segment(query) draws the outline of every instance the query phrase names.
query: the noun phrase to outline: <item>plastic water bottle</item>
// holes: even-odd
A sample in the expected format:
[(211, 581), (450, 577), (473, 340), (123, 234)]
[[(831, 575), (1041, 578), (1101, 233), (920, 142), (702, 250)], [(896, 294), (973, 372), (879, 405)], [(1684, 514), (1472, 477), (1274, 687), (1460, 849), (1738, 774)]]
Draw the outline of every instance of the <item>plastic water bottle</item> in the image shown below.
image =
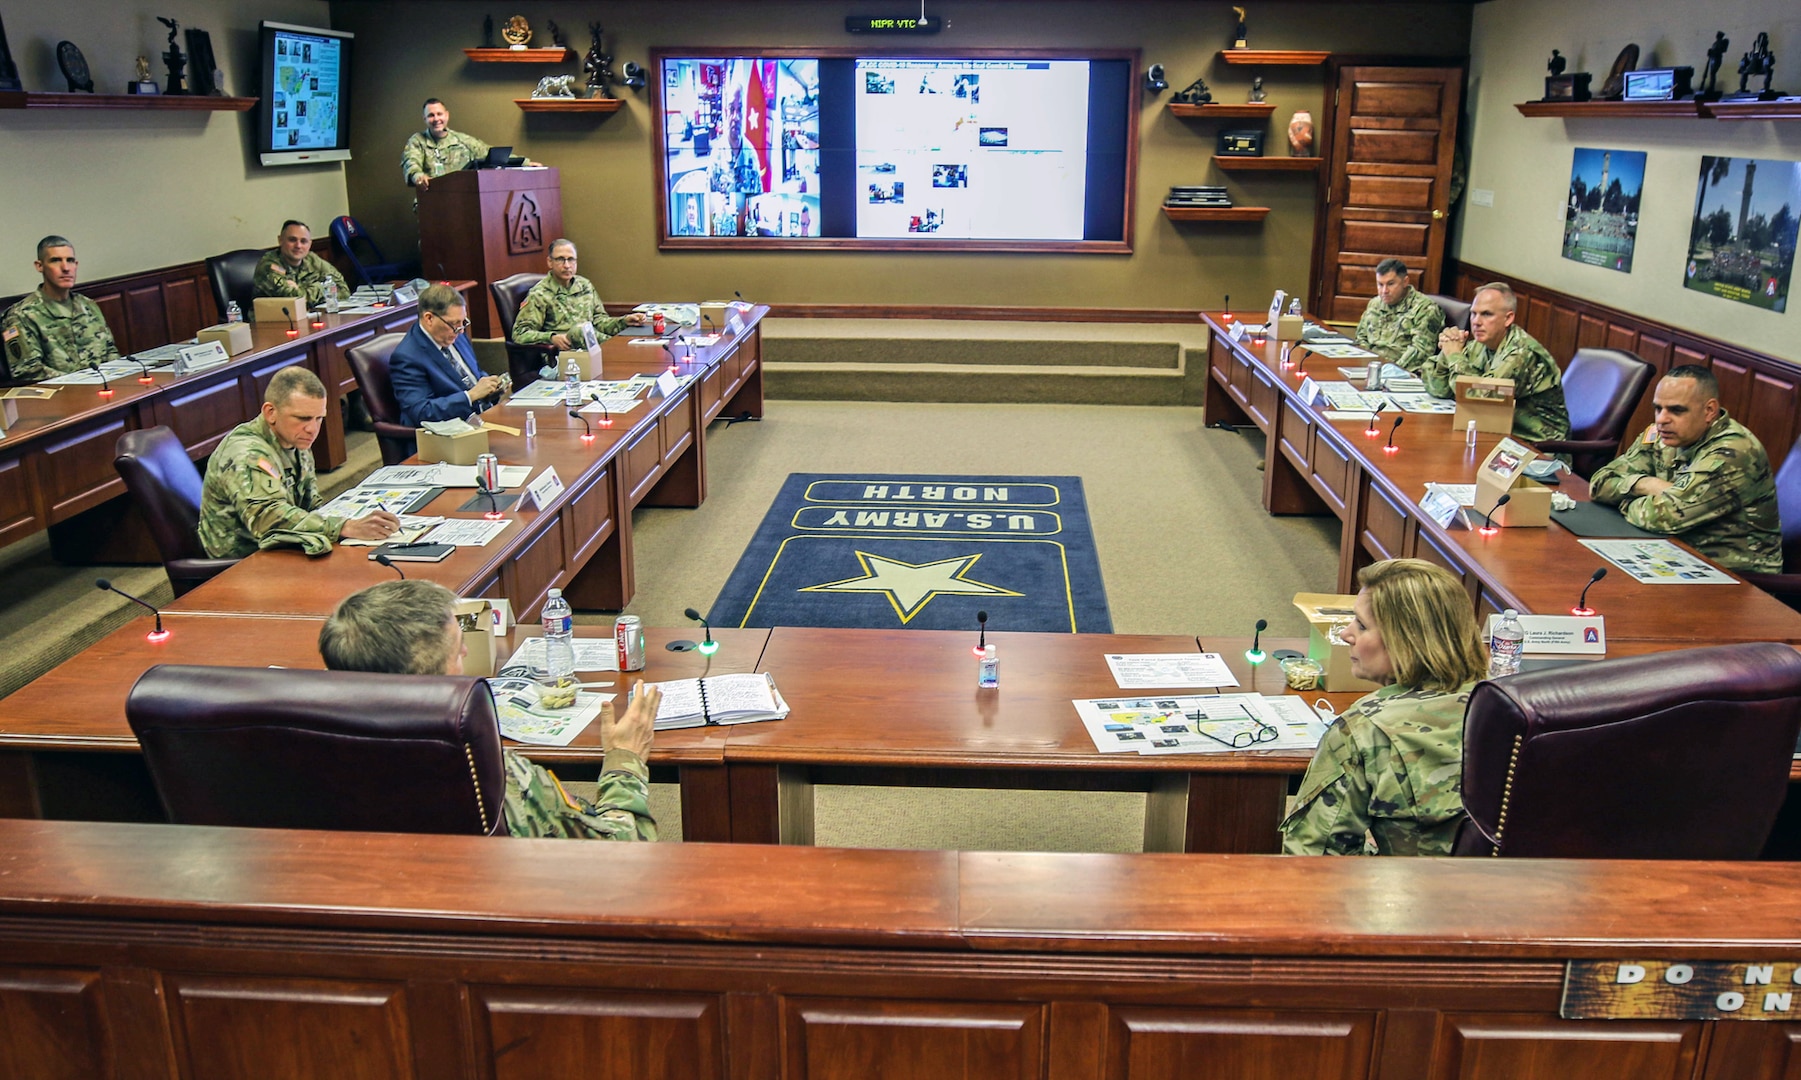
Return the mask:
[(571, 357), (566, 365), (565, 376), (564, 404), (568, 408), (577, 408), (581, 403), (581, 386), (582, 382), (580, 364), (576, 358)]
[(1466, 447), (1472, 449), (1476, 448), (1478, 435), (1477, 422), (1473, 419), (1468, 421), (1466, 428)]
[(1491, 657), (1488, 674), (1489, 678), (1498, 678), (1517, 673), (1520, 669), (1521, 658), (1524, 648), (1525, 635), (1516, 610), (1507, 608), (1491, 633), (1489, 642)]
[(538, 432), (536, 416), (534, 410), (528, 410), (526, 414), (524, 431), (527, 438), (535, 438)]
[(986, 689), (998, 688), (998, 670), (999, 664), (996, 646), (992, 644), (987, 644), (979, 661), (978, 672), (978, 687)]
[(541, 614), (545, 643), (545, 682), (552, 685), (574, 680), (575, 662), (572, 610), (559, 589), (551, 589)]
[(1297, 296), (1292, 299), (1287, 310), (1287, 314), (1293, 316), (1298, 316), (1302, 314), (1302, 300)]
[(340, 299), (337, 283), (334, 278), (328, 278), (326, 283), (324, 296), (325, 300), (325, 309), (328, 314), (338, 314), (340, 309)]
[(239, 304), (235, 300), (228, 302), (225, 314), (225, 321), (228, 323), (239, 323), (243, 321), (243, 315)]

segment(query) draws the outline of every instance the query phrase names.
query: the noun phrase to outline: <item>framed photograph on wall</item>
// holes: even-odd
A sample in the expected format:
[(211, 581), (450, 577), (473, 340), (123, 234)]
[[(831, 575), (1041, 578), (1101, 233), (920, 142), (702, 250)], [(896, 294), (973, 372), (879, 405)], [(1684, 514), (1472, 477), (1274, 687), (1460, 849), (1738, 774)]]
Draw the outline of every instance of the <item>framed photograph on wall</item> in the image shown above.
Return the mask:
[(1801, 212), (1801, 163), (1788, 161), (1702, 156), (1683, 282), (1687, 288), (1777, 312), (1785, 312), (1797, 241), (1797, 214)]
[(1567, 203), (1562, 255), (1567, 259), (1624, 272), (1631, 272), (1647, 153), (1641, 152), (1577, 147), (1574, 152)]

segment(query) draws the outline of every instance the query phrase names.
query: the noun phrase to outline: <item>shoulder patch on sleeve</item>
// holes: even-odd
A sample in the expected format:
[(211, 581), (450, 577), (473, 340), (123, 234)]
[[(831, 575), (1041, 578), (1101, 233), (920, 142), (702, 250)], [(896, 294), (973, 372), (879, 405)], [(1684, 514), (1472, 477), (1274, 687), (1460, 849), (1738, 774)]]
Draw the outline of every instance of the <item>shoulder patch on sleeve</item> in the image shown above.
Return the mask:
[(271, 477), (279, 480), (281, 475), (278, 469), (265, 458), (259, 457), (255, 463), (258, 468), (267, 473)]
[(1646, 428), (1642, 440), (1645, 445), (1652, 445), (1658, 442), (1657, 426), (1653, 423)]

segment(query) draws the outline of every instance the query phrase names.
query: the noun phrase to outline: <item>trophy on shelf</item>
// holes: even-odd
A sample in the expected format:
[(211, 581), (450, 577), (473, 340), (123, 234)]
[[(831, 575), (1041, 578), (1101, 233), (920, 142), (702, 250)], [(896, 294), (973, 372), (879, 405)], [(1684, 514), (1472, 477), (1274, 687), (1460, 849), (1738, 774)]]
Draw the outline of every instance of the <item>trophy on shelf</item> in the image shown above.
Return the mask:
[(126, 85), (128, 94), (151, 95), (159, 93), (159, 86), (150, 75), (150, 63), (147, 57), (141, 55), (135, 58), (135, 79)]
[(58, 42), (55, 50), (59, 67), (68, 85), (68, 92), (93, 94), (94, 90), (91, 74), (84, 56), (78, 46), (68, 40)]
[(179, 30), (179, 23), (174, 19), (157, 17), (157, 21), (169, 28), (168, 41), (168, 50), (162, 55), (167, 71), (167, 82), (164, 93), (168, 95), (181, 95), (186, 93), (183, 74), (187, 61), (177, 41)]
[[(1753, 48), (1742, 57), (1737, 69), (1740, 76), (1740, 86), (1738, 91), (1724, 96), (1723, 101), (1772, 101), (1783, 95), (1771, 89), (1775, 58), (1769, 47), (1768, 32), (1760, 32), (1755, 38)], [(1763, 85), (1760, 91), (1748, 90), (1748, 82), (1757, 75), (1762, 77)]]
[(22, 91), (22, 85), (17, 68), (12, 58), (5, 34), (3, 23), (0, 23), (0, 91)]
[(1565, 73), (1567, 59), (1555, 48), (1547, 67), (1548, 75), (1545, 80), (1545, 95), (1543, 100), (1547, 102), (1587, 102), (1593, 97), (1590, 88), (1592, 76), (1589, 72)]
[(524, 16), (520, 15), (511, 16), (502, 31), (502, 39), (506, 42), (509, 49), (516, 50), (525, 50), (532, 37), (532, 32), (528, 23)]
[(1246, 9), (1242, 7), (1234, 6), (1233, 10), (1236, 17), (1232, 48), (1236, 50), (1247, 49)]
[(1212, 103), (1213, 97), (1203, 78), (1198, 78), (1185, 88), (1172, 95), (1172, 101), (1177, 103), (1193, 105), (1203, 105)]
[(495, 32), (492, 14), (484, 16), (481, 47), (487, 49), (496, 47), (495, 40)]
[(591, 22), (589, 26), (591, 37), (591, 46), (586, 55), (582, 68), (587, 76), (586, 85), (590, 99), (609, 99), (613, 97), (610, 84), (615, 76), (612, 69), (613, 55), (604, 51), (602, 43), (603, 30), (600, 22)]

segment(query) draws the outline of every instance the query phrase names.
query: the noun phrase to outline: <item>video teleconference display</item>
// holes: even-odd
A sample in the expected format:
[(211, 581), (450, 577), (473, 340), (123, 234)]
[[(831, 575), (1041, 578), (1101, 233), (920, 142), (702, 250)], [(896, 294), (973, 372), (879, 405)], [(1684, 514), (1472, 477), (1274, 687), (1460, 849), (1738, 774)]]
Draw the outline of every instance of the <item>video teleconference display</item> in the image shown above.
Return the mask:
[(348, 159), (349, 55), (353, 36), (344, 32), (266, 22), (261, 24), (262, 97), (259, 106), (259, 149), (262, 165), (277, 165)]
[(663, 57), (661, 66), (668, 237), (1000, 241), (1120, 241), (1124, 237), (1129, 67), (1127, 60), (1079, 59)]

